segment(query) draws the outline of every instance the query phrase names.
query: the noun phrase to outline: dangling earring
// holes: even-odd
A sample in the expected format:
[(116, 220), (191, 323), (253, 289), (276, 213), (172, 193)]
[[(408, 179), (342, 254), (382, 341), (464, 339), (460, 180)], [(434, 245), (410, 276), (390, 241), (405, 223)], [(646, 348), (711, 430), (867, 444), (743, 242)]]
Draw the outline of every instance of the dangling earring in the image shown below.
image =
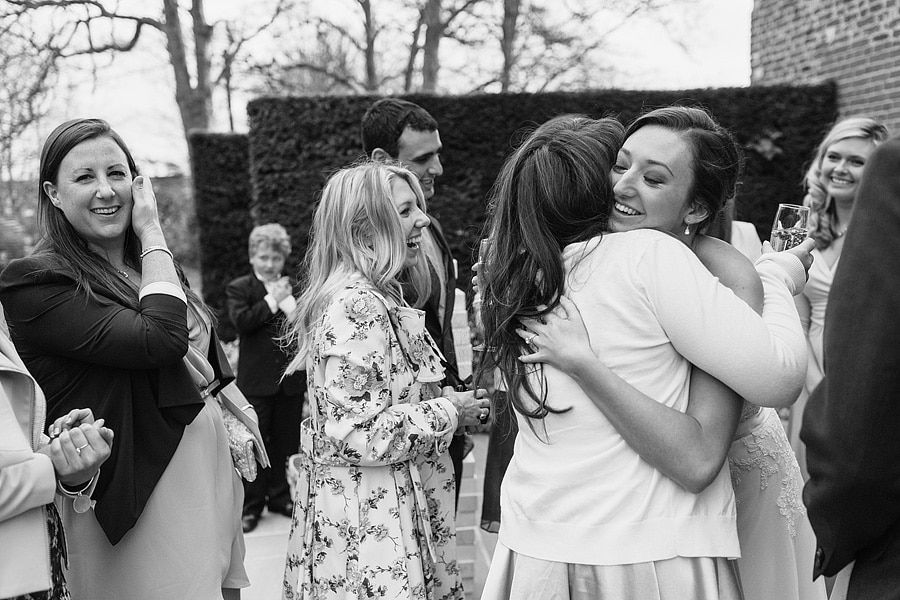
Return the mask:
[(690, 226), (689, 224), (685, 224), (684, 236), (685, 235), (690, 235)]

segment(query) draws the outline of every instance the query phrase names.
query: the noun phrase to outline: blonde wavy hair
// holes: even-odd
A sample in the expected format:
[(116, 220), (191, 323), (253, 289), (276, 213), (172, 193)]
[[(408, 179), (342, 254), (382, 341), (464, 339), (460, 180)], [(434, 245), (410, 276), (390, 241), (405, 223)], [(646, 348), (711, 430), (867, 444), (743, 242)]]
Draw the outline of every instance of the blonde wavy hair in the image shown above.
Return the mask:
[(810, 208), (810, 237), (814, 238), (819, 249), (826, 248), (839, 236), (835, 227), (836, 211), (832, 199), (827, 193), (825, 185), (822, 180), (822, 164), (828, 149), (834, 144), (845, 139), (856, 138), (872, 141), (876, 146), (888, 138), (888, 131), (884, 125), (869, 117), (850, 117), (837, 122), (828, 132), (818, 147), (804, 179), (807, 192), (802, 203)]
[(285, 339), (289, 347), (296, 348), (296, 353), (286, 370), (287, 374), (304, 369), (311, 350), (314, 330), (332, 298), (347, 286), (356, 274), (360, 274), (379, 293), (403, 303), (403, 292), (400, 280), (408, 281), (420, 298), (427, 298), (430, 293), (430, 278), (425, 260), (421, 259), (413, 268), (405, 269), (407, 247), (399, 216), (394, 203), (391, 186), (397, 177), (406, 181), (415, 193), (419, 207), (427, 214), (424, 196), (417, 178), (413, 173), (399, 166), (375, 162), (366, 162), (342, 169), (329, 178), (314, 216), (309, 245), (303, 264), (302, 292), (299, 297)]

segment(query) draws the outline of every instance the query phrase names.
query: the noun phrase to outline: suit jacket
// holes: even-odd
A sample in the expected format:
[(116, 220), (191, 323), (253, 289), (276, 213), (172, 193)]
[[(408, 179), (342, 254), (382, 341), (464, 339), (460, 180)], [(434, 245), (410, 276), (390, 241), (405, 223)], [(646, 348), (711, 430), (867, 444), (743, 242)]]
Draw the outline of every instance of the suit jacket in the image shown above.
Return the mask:
[[(52, 255), (46, 253), (12, 261), (0, 275), (0, 295), (9, 325), (11, 337), (25, 364), (46, 395), (49, 420), (58, 418), (74, 408), (90, 407), (97, 418), (103, 417), (116, 436), (111, 455), (101, 471), (93, 497), (98, 501), (94, 513), (111, 543), (116, 544), (135, 523), (180, 442), (184, 430), (205, 404), (183, 360), (188, 348), (187, 308), (182, 300), (161, 293), (145, 296), (138, 312), (119, 303), (111, 291), (96, 283), (93, 299), (77, 288), (73, 275)], [(234, 379), (214, 331), (208, 357), (221, 386)]]
[(289, 357), (275, 340), (282, 335), (281, 329), (285, 321), (285, 315), (280, 311), (273, 315), (265, 299), (267, 292), (264, 284), (252, 272), (230, 282), (226, 288), (227, 305), (229, 316), (239, 334), (239, 351), (237, 385), (246, 396), (269, 396), (277, 394), (280, 390), (287, 394), (301, 396), (305, 390), (306, 384), (304, 373), (294, 373), (281, 381), (281, 377), (289, 361)]
[[(457, 365), (452, 327), (452, 318), (455, 302), (456, 276), (453, 260), (453, 255), (439, 223), (433, 216), (429, 215), (431, 223), (429, 228), (441, 254), (442, 260), (440, 267), (444, 270), (445, 278), (445, 284), (443, 290), (438, 286), (433, 286), (430, 298), (422, 308), (425, 312), (426, 322), (426, 328), (441, 350), (447, 362), (456, 370)], [(443, 319), (439, 317), (439, 308), (442, 294), (444, 298), (445, 308)]]
[(900, 442), (900, 309), (900, 137), (881, 144), (869, 160), (855, 202), (854, 213), (831, 291), (826, 317), (824, 345), (826, 376), (807, 401), (800, 438), (806, 443), (810, 477), (803, 494), (818, 543), (814, 576), (834, 574), (855, 559), (848, 597), (872, 600), (900, 598)]

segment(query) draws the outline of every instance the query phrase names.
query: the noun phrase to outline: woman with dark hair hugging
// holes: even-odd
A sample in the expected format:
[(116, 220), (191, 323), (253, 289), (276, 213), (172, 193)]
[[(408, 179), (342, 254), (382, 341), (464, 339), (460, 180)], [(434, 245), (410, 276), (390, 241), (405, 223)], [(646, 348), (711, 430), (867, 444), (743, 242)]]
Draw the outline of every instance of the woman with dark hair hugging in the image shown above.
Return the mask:
[[(483, 598), (741, 598), (738, 579), (728, 559), (740, 556), (733, 491), (724, 463), (742, 409), (739, 394), (761, 405), (789, 402), (801, 385), (805, 361), (803, 339), (790, 296), (804, 283), (809, 247), (761, 258), (757, 267), (767, 297), (761, 317), (713, 277), (685, 242), (714, 215), (715, 206), (691, 194), (694, 161), (717, 160), (727, 166), (713, 189), (734, 191), (741, 158), (731, 139), (705, 141), (714, 145), (710, 156), (691, 149), (694, 137), (677, 134), (655, 140), (658, 149), (672, 150), (666, 161), (641, 156), (640, 179), (648, 188), (640, 197), (614, 198), (610, 177), (624, 134), (617, 121), (563, 116), (540, 127), (506, 162), (494, 190), (491, 225), (492, 252), (485, 280), (479, 282), (483, 296), (486, 343), (503, 375), (520, 425), (515, 452), (503, 482), (500, 536)], [(644, 229), (604, 234), (620, 220)], [(555, 335), (557, 320), (566, 322), (568, 338)], [(647, 126), (642, 131), (659, 136), (666, 128)], [(690, 400), (694, 414), (685, 415)]]

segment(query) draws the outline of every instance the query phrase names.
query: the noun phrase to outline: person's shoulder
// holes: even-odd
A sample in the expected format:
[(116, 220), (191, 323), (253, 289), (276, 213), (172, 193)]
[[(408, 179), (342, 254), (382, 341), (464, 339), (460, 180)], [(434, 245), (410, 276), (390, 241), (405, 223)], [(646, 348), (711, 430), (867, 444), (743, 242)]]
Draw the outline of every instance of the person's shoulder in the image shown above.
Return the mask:
[(47, 277), (63, 276), (70, 278), (66, 270), (57, 258), (49, 254), (34, 254), (29, 256), (12, 260), (3, 270), (0, 274), (0, 284), (7, 286), (25, 281), (43, 280)]
[(386, 315), (388, 311), (388, 301), (385, 296), (376, 289), (371, 283), (361, 280), (351, 282), (332, 297), (326, 312), (330, 313), (335, 317), (345, 318), (355, 321), (364, 321), (373, 320), (382, 315)]
[(626, 243), (630, 244), (645, 243), (648, 241), (659, 241), (680, 243), (678, 239), (671, 234), (655, 229), (637, 229), (621, 232), (617, 232), (607, 233), (603, 235), (603, 239), (615, 240), (619, 243)]
[(256, 279), (255, 275), (251, 272), (232, 279), (227, 285), (227, 287), (234, 288), (240, 288), (245, 287), (253, 283), (253, 280)]
[(747, 256), (732, 245), (717, 238), (701, 235), (694, 239), (693, 250), (702, 264), (712, 274), (719, 279), (722, 284), (732, 289), (751, 289), (762, 294), (762, 287), (759, 276), (753, 264)]
[(601, 241), (611, 248), (615, 248), (622, 252), (626, 252), (636, 257), (642, 257), (646, 255), (677, 253), (691, 253), (690, 249), (680, 240), (671, 234), (654, 229), (638, 229), (629, 231), (604, 234)]
[(693, 249), (700, 260), (712, 271), (715, 271), (710, 265), (726, 268), (732, 268), (755, 272), (751, 261), (734, 246), (718, 238), (699, 234), (694, 240)]

